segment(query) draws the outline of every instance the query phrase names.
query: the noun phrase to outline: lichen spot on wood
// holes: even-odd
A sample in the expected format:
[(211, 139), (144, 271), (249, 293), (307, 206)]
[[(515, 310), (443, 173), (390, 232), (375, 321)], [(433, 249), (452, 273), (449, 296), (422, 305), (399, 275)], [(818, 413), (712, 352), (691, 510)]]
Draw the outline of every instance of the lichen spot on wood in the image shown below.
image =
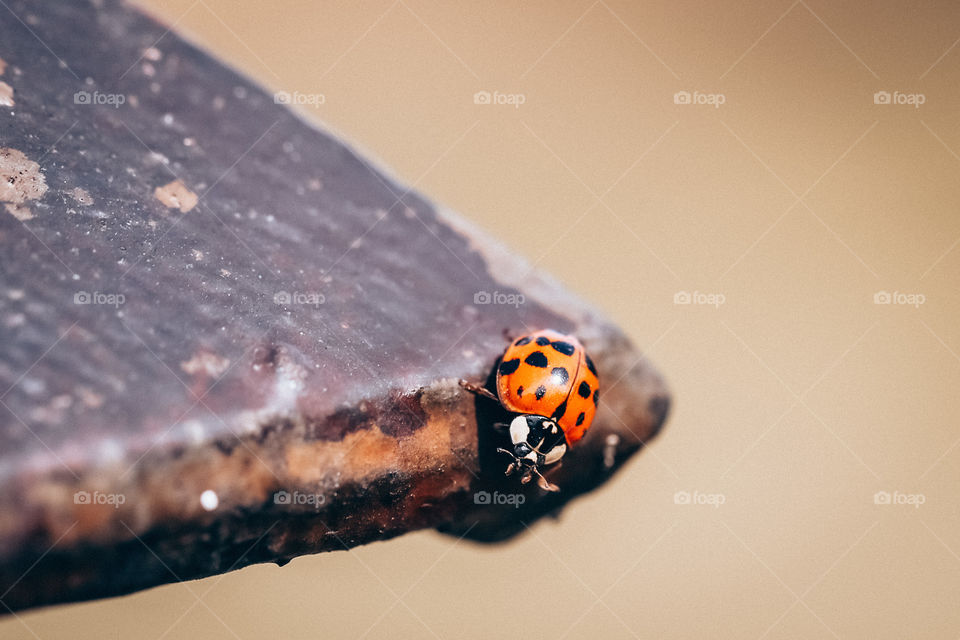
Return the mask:
[(94, 201), (90, 194), (84, 188), (77, 187), (67, 192), (70, 197), (82, 206), (88, 206), (93, 205)]
[(47, 192), (47, 187), (44, 176), (41, 172), (38, 164), (28, 159), (21, 151), (11, 148), (0, 148), (0, 202), (6, 202), (19, 205), (27, 201), (41, 198)]
[(167, 207), (173, 209), (178, 209), (183, 213), (188, 212), (195, 207), (198, 202), (198, 196), (187, 188), (182, 181), (178, 179), (161, 187), (157, 187), (154, 192), (154, 197)]

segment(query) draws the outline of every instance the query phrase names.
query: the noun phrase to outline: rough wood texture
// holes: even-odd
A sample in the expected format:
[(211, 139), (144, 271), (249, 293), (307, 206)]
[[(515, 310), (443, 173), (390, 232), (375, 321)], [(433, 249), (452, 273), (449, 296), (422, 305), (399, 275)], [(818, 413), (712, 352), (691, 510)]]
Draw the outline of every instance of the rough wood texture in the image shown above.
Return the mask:
[[(123, 593), (158, 584), (382, 539), (432, 526), (479, 540), (502, 540), (605, 480), (662, 425), (669, 402), (664, 383), (617, 328), (481, 233), (374, 169), (341, 142), (299, 120), (260, 89), (124, 4), (10, 1), (0, 24), (3, 111), (0, 115), (0, 491), (0, 600), (8, 610)], [(557, 496), (504, 479), (490, 426), (499, 409), (460, 390), (456, 378), (485, 379), (511, 334), (547, 327), (574, 332), (585, 342), (600, 370), (603, 397), (594, 430), (549, 478), (563, 488)], [(522, 506), (483, 504), (481, 491), (522, 495)], [(523, 296), (522, 304), (484, 304), (484, 294)]]

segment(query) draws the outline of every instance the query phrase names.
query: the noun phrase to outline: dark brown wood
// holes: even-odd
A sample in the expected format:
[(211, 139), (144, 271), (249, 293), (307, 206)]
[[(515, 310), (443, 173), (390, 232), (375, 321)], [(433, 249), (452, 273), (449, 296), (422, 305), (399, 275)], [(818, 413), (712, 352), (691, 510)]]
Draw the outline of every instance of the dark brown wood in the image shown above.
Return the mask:
[[(1, 100), (0, 153), (0, 598), (0, 611), (120, 594), (162, 583), (219, 573), (257, 562), (284, 562), (300, 554), (340, 549), (426, 527), (488, 541), (505, 539), (608, 479), (663, 423), (670, 400), (660, 377), (617, 329), (587, 306), (451, 213), (444, 212), (372, 166), (342, 142), (300, 120), (256, 86), (119, 1), (8, 2), (0, 11)], [(484, 382), (506, 344), (505, 335), (549, 327), (578, 334), (601, 370), (602, 402), (593, 430), (548, 478), (562, 490), (553, 495), (505, 476), (493, 423), (505, 420), (495, 404), (461, 390), (458, 378)], [(485, 499), (495, 491), (523, 497), (519, 508)]]

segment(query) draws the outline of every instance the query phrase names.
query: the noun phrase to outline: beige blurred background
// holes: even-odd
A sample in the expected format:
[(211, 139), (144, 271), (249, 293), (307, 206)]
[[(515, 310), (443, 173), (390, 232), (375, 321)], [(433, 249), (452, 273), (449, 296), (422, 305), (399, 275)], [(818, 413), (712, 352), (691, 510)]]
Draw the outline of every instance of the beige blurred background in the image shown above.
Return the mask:
[[(731, 2), (624, 1), (447, 3), (406, 0), (353, 3), (142, 0), (143, 6), (271, 89), (324, 95), (325, 103), (306, 110), (434, 199), (462, 212), (607, 312), (665, 372), (677, 398), (664, 434), (611, 484), (513, 543), (487, 548), (427, 531), (345, 552), (299, 558), (285, 567), (259, 566), (189, 584), (175, 584), (108, 601), (52, 608), (0, 621), (2, 638), (463, 638), (518, 637), (583, 638), (939, 638), (960, 636), (960, 394), (960, 126), (960, 8), (954, 3)], [(522, 96), (523, 104), (474, 104), (475, 91)], [(875, 293), (886, 291), (892, 304), (874, 304)], [(891, 504), (875, 504), (876, 492), (888, 492)], [(680, 292), (689, 292), (691, 304), (674, 303)]]

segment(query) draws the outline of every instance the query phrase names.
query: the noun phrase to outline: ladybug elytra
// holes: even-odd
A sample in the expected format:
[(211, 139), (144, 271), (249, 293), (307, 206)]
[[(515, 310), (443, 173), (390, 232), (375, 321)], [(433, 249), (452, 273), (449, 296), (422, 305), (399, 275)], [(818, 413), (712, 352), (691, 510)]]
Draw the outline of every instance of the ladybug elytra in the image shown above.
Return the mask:
[(592, 423), (599, 400), (599, 380), (594, 364), (579, 341), (575, 337), (552, 330), (542, 330), (520, 337), (507, 348), (498, 366), (496, 380), (497, 395), (483, 387), (461, 380), (460, 385), (470, 391), (496, 401), (508, 411), (518, 415), (508, 424), (513, 450), (497, 449), (513, 458), (506, 471), (506, 476), (518, 471), (524, 484), (535, 475), (541, 488), (551, 492), (559, 489), (544, 478), (539, 469), (559, 461), (570, 447), (579, 442)]

